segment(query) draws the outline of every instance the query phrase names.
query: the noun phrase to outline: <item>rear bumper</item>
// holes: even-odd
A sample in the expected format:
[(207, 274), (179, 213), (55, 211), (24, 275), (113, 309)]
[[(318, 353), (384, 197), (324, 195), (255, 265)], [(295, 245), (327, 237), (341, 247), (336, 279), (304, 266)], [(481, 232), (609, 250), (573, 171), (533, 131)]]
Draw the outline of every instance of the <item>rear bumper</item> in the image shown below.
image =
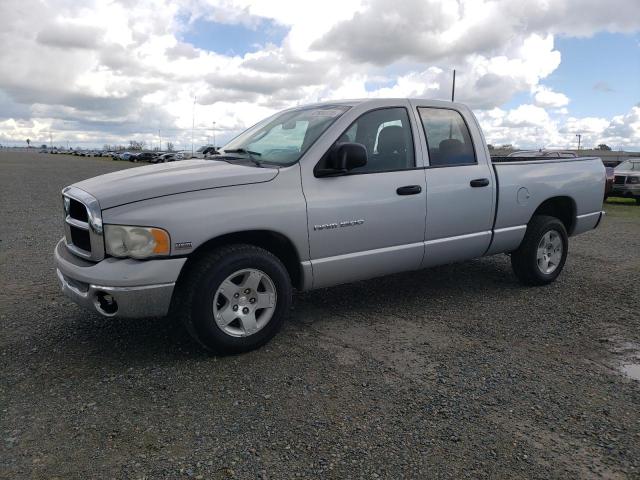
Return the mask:
[(163, 316), (168, 313), (176, 280), (186, 260), (185, 258), (141, 261), (109, 258), (97, 263), (87, 262), (70, 254), (62, 239), (56, 247), (54, 254), (57, 277), (63, 293), (79, 305), (108, 317), (118, 317), (133, 318)]

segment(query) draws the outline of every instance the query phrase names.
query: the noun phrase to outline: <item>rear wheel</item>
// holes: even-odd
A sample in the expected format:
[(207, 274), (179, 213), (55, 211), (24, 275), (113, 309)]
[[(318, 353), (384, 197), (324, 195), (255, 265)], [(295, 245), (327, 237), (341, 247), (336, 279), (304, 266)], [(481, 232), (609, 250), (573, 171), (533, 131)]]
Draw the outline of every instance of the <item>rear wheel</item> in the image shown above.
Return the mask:
[(279, 259), (266, 250), (250, 245), (232, 245), (217, 249), (195, 260), (179, 283), (174, 304), (174, 312), (182, 321), (193, 338), (210, 351), (216, 354), (242, 353), (260, 347), (271, 339), (278, 332), (290, 309), (292, 294), (291, 282), (287, 270)]
[(528, 226), (523, 241), (518, 249), (511, 254), (511, 261), (514, 272), (521, 282), (528, 285), (543, 285), (553, 282), (560, 274), (564, 266), (568, 250), (568, 236), (563, 223), (555, 217), (543, 215), (538, 215), (533, 217)]

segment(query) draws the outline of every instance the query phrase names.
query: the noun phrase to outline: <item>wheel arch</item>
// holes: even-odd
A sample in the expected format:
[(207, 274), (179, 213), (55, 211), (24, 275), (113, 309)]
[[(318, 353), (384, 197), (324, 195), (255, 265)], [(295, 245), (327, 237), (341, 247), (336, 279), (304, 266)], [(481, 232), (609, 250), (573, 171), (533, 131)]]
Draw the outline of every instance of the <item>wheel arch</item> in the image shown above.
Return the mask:
[(528, 222), (528, 224), (535, 215), (548, 215), (559, 219), (564, 225), (567, 231), (568, 235), (571, 235), (575, 226), (576, 218), (576, 204), (574, 199), (568, 196), (555, 196), (545, 200), (536, 208)]
[(187, 262), (183, 268), (183, 272), (187, 270), (189, 265), (197, 261), (200, 256), (205, 253), (226, 245), (237, 244), (247, 244), (262, 248), (268, 251), (277, 257), (283, 263), (289, 274), (292, 283), (295, 288), (301, 289), (303, 284), (303, 278), (302, 266), (299, 253), (293, 242), (288, 237), (281, 233), (270, 230), (245, 230), (220, 235), (209, 240), (198, 246), (189, 256)]

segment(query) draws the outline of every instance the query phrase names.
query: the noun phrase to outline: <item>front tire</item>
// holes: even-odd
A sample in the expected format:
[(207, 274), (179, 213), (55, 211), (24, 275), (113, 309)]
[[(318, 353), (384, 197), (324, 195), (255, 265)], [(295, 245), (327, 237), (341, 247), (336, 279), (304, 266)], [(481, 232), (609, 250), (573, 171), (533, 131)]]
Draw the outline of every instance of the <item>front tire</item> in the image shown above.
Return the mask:
[(536, 286), (545, 285), (555, 281), (560, 274), (565, 264), (568, 251), (568, 236), (564, 224), (555, 217), (543, 215), (535, 215), (529, 223), (523, 240), (520, 246), (511, 256), (511, 263), (515, 274), (523, 284)]
[(213, 354), (232, 354), (246, 352), (260, 347), (276, 335), (290, 311), (292, 296), (292, 287), (288, 272), (280, 260), (269, 252), (256, 246), (240, 244), (222, 247), (193, 260), (178, 283), (173, 309), (175, 315), (179, 317), (193, 338)]

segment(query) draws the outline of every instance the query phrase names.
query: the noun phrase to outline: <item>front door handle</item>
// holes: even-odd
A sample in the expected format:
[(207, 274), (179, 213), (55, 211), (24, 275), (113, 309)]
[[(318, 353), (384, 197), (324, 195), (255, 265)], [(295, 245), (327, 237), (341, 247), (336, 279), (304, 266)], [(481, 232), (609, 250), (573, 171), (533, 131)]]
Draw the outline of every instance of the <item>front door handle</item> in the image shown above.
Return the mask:
[(470, 181), (470, 186), (473, 187), (485, 187), (489, 185), (490, 183), (489, 179), (485, 178), (480, 178), (482, 179), (475, 179)]
[(413, 195), (421, 193), (422, 189), (420, 185), (408, 185), (410, 186), (405, 186), (397, 188), (396, 193), (397, 191), (397, 194), (402, 196), (407, 195)]

